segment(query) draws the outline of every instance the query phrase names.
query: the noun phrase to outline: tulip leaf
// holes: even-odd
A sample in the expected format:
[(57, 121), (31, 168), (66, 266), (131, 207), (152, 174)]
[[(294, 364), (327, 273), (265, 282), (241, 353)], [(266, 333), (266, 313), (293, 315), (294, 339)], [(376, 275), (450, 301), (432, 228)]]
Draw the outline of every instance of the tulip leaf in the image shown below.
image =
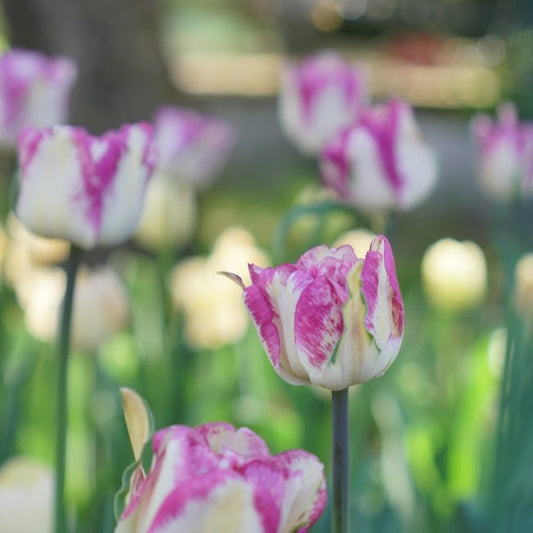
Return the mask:
[(146, 443), (152, 436), (154, 429), (154, 423), (153, 416), (147, 403), (143, 398), (132, 389), (124, 387), (120, 389), (122, 398), (125, 420), (135, 460), (137, 460), (141, 457), (143, 449)]
[(114, 512), (117, 522), (127, 505), (132, 487), (136, 486), (145, 477), (143, 465), (149, 464), (149, 455), (151, 455), (150, 442), (155, 428), (154, 417), (146, 401), (132, 389), (126, 388), (120, 388), (123, 404), (124, 414), (134, 456), (134, 461), (126, 467), (123, 473), (122, 478), (121, 486), (114, 499)]

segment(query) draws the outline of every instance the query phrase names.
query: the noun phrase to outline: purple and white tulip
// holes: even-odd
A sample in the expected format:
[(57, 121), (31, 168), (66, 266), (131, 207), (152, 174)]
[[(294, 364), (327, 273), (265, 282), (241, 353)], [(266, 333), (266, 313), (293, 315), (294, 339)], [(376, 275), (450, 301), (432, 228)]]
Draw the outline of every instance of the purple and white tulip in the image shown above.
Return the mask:
[(324, 148), (320, 157), (320, 167), (323, 184), (337, 192), (343, 201), (365, 211), (396, 209), (401, 210), (408, 210), (425, 200), (432, 191), (437, 181), (437, 161), (432, 149), (421, 138), (412, 109), (408, 104), (398, 101), (393, 101), (366, 109), (353, 125), (339, 132)]
[(48, 127), (65, 121), (67, 117), (70, 93), (72, 87), (77, 77), (77, 67), (70, 59), (63, 57), (52, 58), (36, 52), (26, 50), (14, 49), (7, 52), (0, 57), (0, 144), (9, 147), (15, 146), (17, 137), (22, 128), (28, 126), (39, 128)]
[(306, 533), (320, 516), (326, 504), (327, 494), (322, 465), (314, 455), (300, 450), (292, 450), (272, 457), (264, 441), (250, 430), (243, 428), (236, 430), (227, 423), (211, 423), (193, 428), (175, 425), (156, 432), (153, 438), (153, 460), (150, 472), (135, 483), (114, 533), (192, 533), (215, 532), (250, 533)]
[(364, 259), (358, 258), (348, 244), (332, 250), (325, 246), (315, 247), (304, 254), (296, 264), (283, 264), (276, 268), (263, 268), (253, 265), (249, 266), (252, 284), (244, 289), (244, 299), (271, 363), (278, 375), (291, 384), (313, 384), (335, 391), (381, 376), (390, 366), (399, 352), (404, 330), (404, 307), (396, 275), (394, 257), (388, 240), (383, 236), (375, 236)]
[(494, 121), (486, 115), (478, 115), (472, 120), (471, 128), (477, 151), (477, 172), (480, 185), (489, 196), (499, 200), (509, 200), (516, 196), (533, 197), (533, 123), (519, 122), (514, 104), (507, 103), (498, 109), (498, 120)]
[(235, 143), (235, 134), (233, 129), (229, 124), (191, 110), (171, 107), (164, 107), (157, 111), (154, 117), (155, 136), (154, 141), (158, 154), (158, 171), (175, 176), (180, 180), (197, 188), (202, 188), (210, 184), (223, 167)]
[(326, 141), (338, 130), (349, 125), (356, 119), (367, 100), (366, 80), (362, 72), (346, 62), (338, 54), (326, 52), (307, 59), (298, 64), (287, 63), (282, 67), (278, 109), (282, 128), (289, 139), (305, 154), (317, 154)]
[(41, 130), (27, 128), (22, 131), (18, 140), (18, 151), (20, 166), (20, 190), (16, 208), (17, 216), (29, 230), (40, 236), (64, 238), (83, 248), (91, 248), (97, 245), (114, 245), (126, 240), (134, 231), (140, 219), (146, 186), (154, 168), (154, 158), (152, 142), (153, 132), (151, 125), (141, 123), (123, 126), (119, 131), (110, 131), (99, 137), (93, 137), (82, 128), (60, 125)]

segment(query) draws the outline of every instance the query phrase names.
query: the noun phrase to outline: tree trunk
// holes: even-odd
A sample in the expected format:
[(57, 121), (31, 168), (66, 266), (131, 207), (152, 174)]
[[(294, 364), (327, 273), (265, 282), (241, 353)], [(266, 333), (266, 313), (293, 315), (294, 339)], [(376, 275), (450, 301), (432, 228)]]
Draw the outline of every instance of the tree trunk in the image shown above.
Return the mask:
[(73, 93), (72, 102), (71, 123), (85, 126), (95, 134), (110, 128), (116, 128), (122, 123), (150, 119), (152, 113), (157, 106), (170, 99), (176, 99), (176, 93), (171, 86), (159, 46), (158, 20), (160, 4), (158, 0), (4, 0), (4, 9), (10, 43), (14, 47), (35, 49), (51, 55), (65, 55), (76, 61), (79, 69), (79, 78)]

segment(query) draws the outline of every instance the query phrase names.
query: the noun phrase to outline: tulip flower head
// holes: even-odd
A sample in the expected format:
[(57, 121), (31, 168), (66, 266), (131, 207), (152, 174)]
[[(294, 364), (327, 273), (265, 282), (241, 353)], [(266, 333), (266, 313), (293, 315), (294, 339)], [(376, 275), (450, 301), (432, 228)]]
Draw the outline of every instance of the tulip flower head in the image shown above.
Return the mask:
[(486, 261), (483, 251), (476, 243), (469, 241), (460, 242), (449, 238), (444, 238), (434, 243), (425, 251), (421, 265), (421, 271), (424, 290), (431, 304), (442, 311), (457, 312), (472, 308), (481, 303), (485, 294), (487, 286), (487, 270)]
[(52, 469), (48, 466), (27, 457), (15, 456), (4, 463), (0, 469), (0, 516), (1, 532), (6, 533), (33, 533), (37, 531), (44, 533), (53, 533), (53, 498), (54, 476)]
[(398, 210), (409, 210), (426, 199), (433, 189), (437, 180), (437, 164), (435, 156), (430, 146), (421, 139), (411, 106), (398, 100), (384, 104), (380, 104), (364, 111), (353, 125), (341, 131), (326, 144), (320, 156), (320, 170), (324, 185), (335, 190), (343, 201), (365, 211), (397, 209)]
[(17, 136), (24, 126), (30, 126), (40, 128), (48, 127), (64, 122), (67, 116), (70, 92), (77, 77), (77, 67), (70, 59), (63, 57), (52, 58), (36, 52), (26, 50), (14, 49), (7, 52), (0, 57), (0, 145), (15, 147)]
[(196, 188), (203, 188), (212, 182), (225, 163), (235, 143), (235, 133), (229, 124), (191, 110), (171, 107), (163, 107), (157, 111), (154, 117), (155, 136), (154, 141), (158, 154), (158, 170), (164, 173), (169, 174)]
[(279, 113), (281, 125), (288, 138), (305, 154), (317, 154), (324, 144), (337, 130), (346, 126), (353, 122), (359, 114), (367, 99), (365, 78), (361, 71), (347, 63), (337, 54), (328, 52), (306, 59), (299, 64), (287, 63), (282, 68), (279, 98)]
[(56, 126), (42, 130), (27, 128), (22, 131), (18, 140), (18, 150), (20, 165), (20, 191), (15, 213), (27, 229), (40, 236), (66, 239), (83, 248), (91, 248), (97, 245), (115, 245), (129, 238), (139, 222), (144, 200), (145, 188), (154, 168), (154, 157), (152, 149), (152, 128), (147, 124), (124, 125), (119, 131), (111, 131), (100, 137), (93, 137), (81, 128), (69, 126)]
[(244, 288), (244, 299), (268, 356), (276, 372), (286, 381), (293, 384), (314, 384), (332, 390), (341, 390), (351, 385), (361, 383), (383, 374), (396, 358), (402, 341), (404, 328), (404, 307), (395, 271), (394, 257), (388, 240), (383, 236), (375, 236), (364, 259), (357, 258), (352, 248), (347, 245), (334, 249), (319, 245), (305, 253), (296, 264), (283, 264), (276, 268), (263, 268), (253, 265), (249, 266), (252, 284)]
[(471, 128), (477, 151), (477, 173), (481, 187), (488, 196), (500, 200), (507, 201), (516, 196), (522, 196), (529, 197), (533, 196), (533, 123), (519, 123), (515, 107), (511, 104), (506, 104), (499, 107), (497, 123), (485, 115), (478, 115), (472, 120)]
[(235, 429), (227, 423), (210, 423), (199, 427), (172, 426), (156, 432), (152, 441), (154, 455), (150, 471), (134, 484), (127, 499), (127, 504), (114, 533), (206, 533), (211, 532), (230, 533), (305, 533), (320, 516), (326, 504), (327, 494), (322, 465), (315, 456), (304, 451), (294, 450), (272, 456), (263, 440), (247, 428)]

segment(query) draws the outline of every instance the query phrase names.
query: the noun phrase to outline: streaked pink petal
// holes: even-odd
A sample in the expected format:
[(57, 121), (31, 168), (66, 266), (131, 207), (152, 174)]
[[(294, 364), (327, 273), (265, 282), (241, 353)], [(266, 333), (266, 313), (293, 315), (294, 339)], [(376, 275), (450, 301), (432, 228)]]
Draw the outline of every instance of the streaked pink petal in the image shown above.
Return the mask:
[(310, 365), (319, 370), (331, 357), (344, 329), (342, 310), (343, 301), (331, 283), (326, 278), (322, 277), (314, 280), (303, 290), (296, 306), (294, 324), (295, 343), (298, 351), (303, 351), (307, 357), (301, 362), (307, 369)]

